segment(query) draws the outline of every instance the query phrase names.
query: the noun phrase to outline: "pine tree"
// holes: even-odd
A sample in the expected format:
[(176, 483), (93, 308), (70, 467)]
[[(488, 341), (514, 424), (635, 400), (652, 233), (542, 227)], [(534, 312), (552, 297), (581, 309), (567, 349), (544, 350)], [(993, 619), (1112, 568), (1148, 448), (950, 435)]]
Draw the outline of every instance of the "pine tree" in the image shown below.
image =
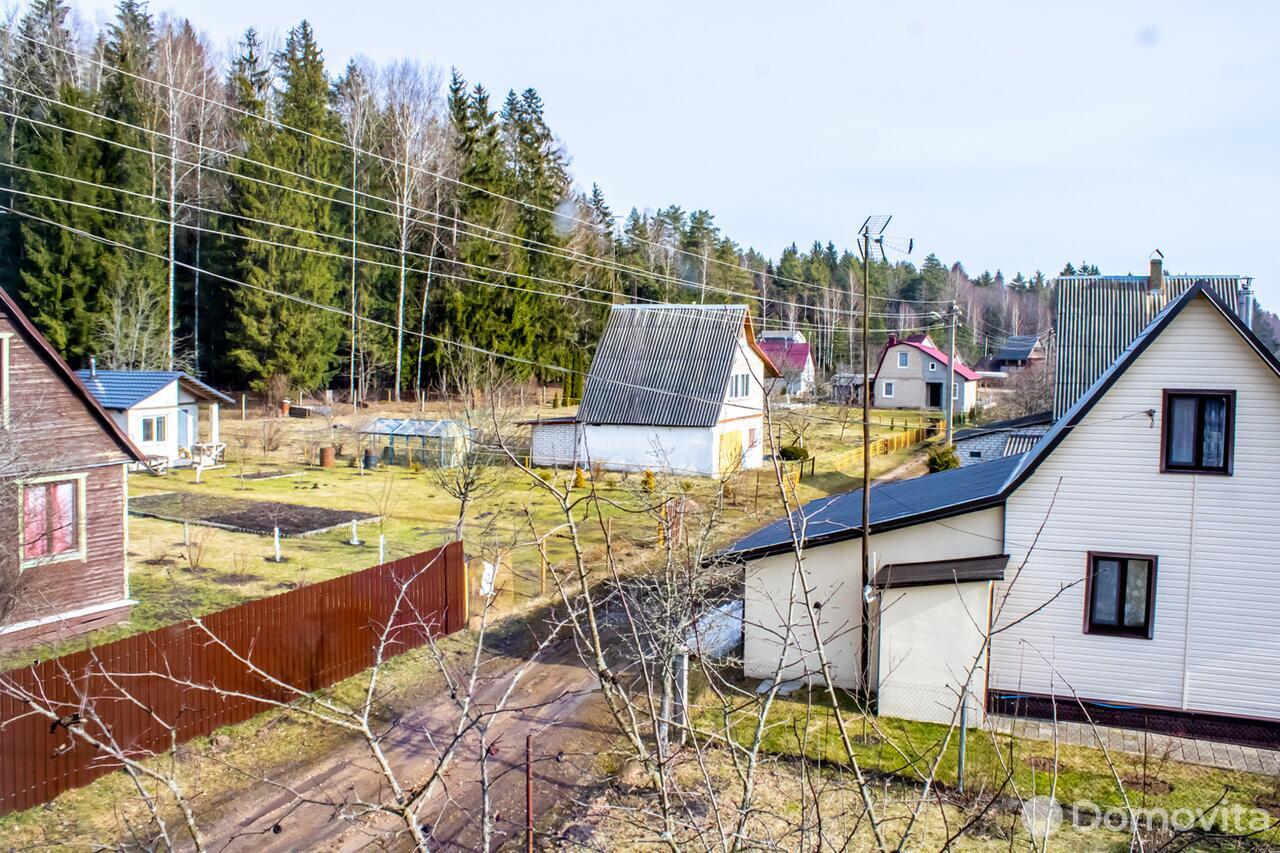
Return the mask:
[[(335, 241), (292, 229), (271, 229), (240, 220), (235, 227), (240, 234), (269, 238), (292, 248), (243, 241), (239, 249), (238, 278), (251, 286), (233, 291), (233, 324), (230, 356), (256, 389), (278, 374), (305, 388), (318, 388), (327, 383), (337, 369), (337, 352), (343, 332), (342, 315), (316, 307), (342, 304), (339, 261), (304, 249), (341, 254)], [(270, 177), (284, 189), (248, 181), (237, 182), (233, 196), (239, 213), (253, 219), (267, 220), (321, 234), (333, 234), (336, 222), (331, 202), (298, 175), (333, 183), (341, 178), (340, 156), (336, 147), (306, 133), (332, 138), (340, 132), (330, 106), (329, 87), (320, 50), (306, 21), (290, 31), (278, 64), (282, 88), (274, 106), (281, 124), (293, 129), (259, 129), (247, 141), (248, 159), (265, 161), (279, 167)], [(252, 79), (233, 80), (233, 87), (249, 83), (252, 98)], [(247, 54), (239, 66), (249, 65)], [(238, 168), (258, 169), (246, 164)]]

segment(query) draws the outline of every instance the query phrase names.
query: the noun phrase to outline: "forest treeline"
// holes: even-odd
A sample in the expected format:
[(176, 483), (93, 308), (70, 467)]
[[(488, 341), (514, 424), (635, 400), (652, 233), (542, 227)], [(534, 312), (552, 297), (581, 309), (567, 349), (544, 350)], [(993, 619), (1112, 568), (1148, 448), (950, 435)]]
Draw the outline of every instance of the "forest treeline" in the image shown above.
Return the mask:
[[(711, 211), (668, 207), (615, 214), (600, 187), (572, 175), (566, 148), (546, 123), (542, 100), (533, 88), (496, 97), (481, 85), (411, 60), (379, 64), (361, 60), (329, 70), (315, 32), (303, 21), (276, 44), (249, 29), (230, 56), (221, 55), (191, 21), (152, 14), (142, 1), (122, 0), (113, 21), (99, 32), (78, 29), (64, 0), (34, 0), (0, 30), (2, 146), (0, 166), (0, 286), (15, 295), (41, 330), (75, 366), (95, 357), (101, 367), (189, 369), (227, 386), (262, 388), (274, 380), (307, 389), (331, 387), (364, 395), (437, 386), (460, 346), (501, 354), (515, 376), (547, 378), (548, 366), (585, 369), (611, 302), (752, 302), (761, 326), (804, 331), (825, 372), (860, 363), (851, 314), (862, 309), (860, 261), (828, 240), (786, 247), (774, 258), (740, 245), (720, 230)], [(1046, 275), (975, 275), (930, 255), (917, 264), (902, 257), (872, 264), (873, 346), (890, 330), (942, 329), (937, 316), (953, 298), (960, 308), (959, 346), (972, 360), (1010, 334), (1042, 331), (1052, 324)]]

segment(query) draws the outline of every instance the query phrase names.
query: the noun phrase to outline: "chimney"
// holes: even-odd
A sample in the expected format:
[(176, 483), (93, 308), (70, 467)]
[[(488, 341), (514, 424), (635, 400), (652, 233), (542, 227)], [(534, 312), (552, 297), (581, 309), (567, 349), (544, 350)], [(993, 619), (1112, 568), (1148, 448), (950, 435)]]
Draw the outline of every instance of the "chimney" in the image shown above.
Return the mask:
[(1162, 257), (1151, 257), (1150, 262), (1149, 285), (1151, 290), (1158, 293), (1163, 292), (1164, 280), (1163, 261)]
[(1246, 327), (1252, 330), (1253, 326), (1254, 300), (1250, 280), (1244, 280), (1241, 284), (1238, 295), (1238, 312)]
[(89, 371), (91, 379), (96, 377), (96, 357), (91, 355), (90, 360)]
[(890, 332), (887, 339), (886, 344), (886, 348), (891, 348), (898, 344), (898, 339), (895, 332)]

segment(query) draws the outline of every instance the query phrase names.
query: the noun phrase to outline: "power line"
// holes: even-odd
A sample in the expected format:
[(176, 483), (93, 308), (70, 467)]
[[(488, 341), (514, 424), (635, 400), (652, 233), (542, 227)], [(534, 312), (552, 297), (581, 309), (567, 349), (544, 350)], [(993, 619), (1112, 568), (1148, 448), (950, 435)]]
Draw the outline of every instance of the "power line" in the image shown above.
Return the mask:
[[(409, 169), (487, 195), (590, 227), (603, 232), (603, 228), (597, 223), (567, 215), (557, 210), (498, 193), (460, 180), (449, 175), (361, 148), (357, 145), (291, 126), (233, 105), (178, 86), (121, 69), (94, 57), (52, 44), (6, 27), (0, 27), (12, 36), (64, 53), (79, 60), (99, 66), (113, 73), (121, 74), (148, 84), (162, 87), (278, 128), (364, 155), (395, 166)], [(631, 235), (638, 242), (683, 255), (701, 261), (702, 256), (687, 250)], [(776, 280), (843, 295), (840, 289), (775, 275), (770, 276)], [(714, 258), (707, 258), (711, 262), (755, 275), (763, 275), (764, 271)], [(891, 297), (868, 296), (867, 298), (885, 301), (898, 301)], [(938, 300), (920, 304), (945, 304), (951, 300)], [(184, 139), (184, 144), (206, 147)], [(45, 98), (35, 93), (24, 93), (31, 97)], [(218, 152), (225, 156), (237, 156), (227, 152)], [(146, 128), (132, 126), (136, 129), (151, 132)], [(269, 168), (279, 168), (266, 164), (258, 163)], [(345, 192), (351, 188), (337, 187)], [(105, 116), (99, 116), (107, 120), (115, 120)], [(323, 183), (316, 179), (297, 176)]]

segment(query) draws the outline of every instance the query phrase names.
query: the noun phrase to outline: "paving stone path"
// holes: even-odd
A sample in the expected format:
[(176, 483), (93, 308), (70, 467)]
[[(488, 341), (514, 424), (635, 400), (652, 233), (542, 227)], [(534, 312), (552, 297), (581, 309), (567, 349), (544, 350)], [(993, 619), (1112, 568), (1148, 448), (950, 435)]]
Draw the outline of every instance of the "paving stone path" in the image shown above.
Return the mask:
[(1041, 721), (1016, 718), (994, 714), (991, 719), (999, 733), (1009, 734), (1011, 726), (1015, 736), (1051, 740), (1056, 736), (1061, 743), (1098, 748), (1100, 739), (1107, 750), (1163, 756), (1167, 754), (1172, 760), (1224, 769), (1280, 776), (1280, 750), (1265, 749), (1222, 742), (1173, 736), (1112, 727), (1092, 727), (1085, 723)]

